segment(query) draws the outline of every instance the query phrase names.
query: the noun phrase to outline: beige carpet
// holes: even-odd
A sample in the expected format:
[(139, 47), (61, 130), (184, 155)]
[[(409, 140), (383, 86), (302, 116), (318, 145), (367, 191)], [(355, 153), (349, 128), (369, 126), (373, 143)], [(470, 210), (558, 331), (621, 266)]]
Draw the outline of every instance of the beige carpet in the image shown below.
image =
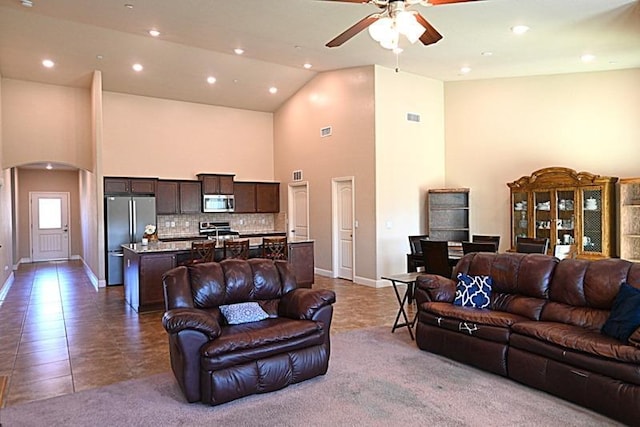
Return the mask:
[(232, 426), (492, 426), (591, 426), (619, 425), (611, 420), (585, 409), (506, 379), (419, 350), (404, 329), (391, 334), (389, 328), (373, 328), (337, 334), (333, 337), (329, 372), (324, 376), (272, 393), (252, 396), (217, 407), (186, 403), (171, 374), (167, 373), (41, 401), (5, 408), (0, 411), (0, 421), (3, 427), (26, 426), (183, 426), (209, 425)]

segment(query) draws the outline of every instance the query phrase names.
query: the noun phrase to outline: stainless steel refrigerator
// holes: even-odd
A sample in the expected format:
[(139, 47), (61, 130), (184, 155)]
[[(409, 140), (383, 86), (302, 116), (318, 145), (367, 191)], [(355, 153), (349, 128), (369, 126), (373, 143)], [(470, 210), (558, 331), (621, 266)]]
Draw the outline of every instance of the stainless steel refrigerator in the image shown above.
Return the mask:
[(121, 245), (131, 243), (140, 242), (147, 224), (156, 224), (156, 208), (155, 197), (107, 196), (106, 201), (106, 226), (107, 270), (107, 285), (119, 285), (123, 283), (123, 250)]

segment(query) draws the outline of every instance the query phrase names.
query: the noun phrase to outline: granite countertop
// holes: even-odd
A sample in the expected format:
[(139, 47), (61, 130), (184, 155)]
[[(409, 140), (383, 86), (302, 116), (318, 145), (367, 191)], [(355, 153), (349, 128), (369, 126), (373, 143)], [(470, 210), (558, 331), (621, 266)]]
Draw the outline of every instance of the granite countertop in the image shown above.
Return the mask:
[[(143, 245), (140, 243), (126, 244), (122, 245), (123, 248), (139, 254), (173, 252), (182, 252), (191, 250), (191, 245), (194, 240), (202, 240), (200, 239), (194, 239), (190, 240), (186, 239), (185, 240), (175, 241), (161, 241), (151, 242), (147, 245)], [(262, 243), (262, 237), (253, 237), (249, 239), (250, 248), (258, 248)], [(313, 239), (304, 240), (290, 241), (291, 244), (313, 242)], [(222, 243), (219, 243), (215, 248), (222, 248)]]

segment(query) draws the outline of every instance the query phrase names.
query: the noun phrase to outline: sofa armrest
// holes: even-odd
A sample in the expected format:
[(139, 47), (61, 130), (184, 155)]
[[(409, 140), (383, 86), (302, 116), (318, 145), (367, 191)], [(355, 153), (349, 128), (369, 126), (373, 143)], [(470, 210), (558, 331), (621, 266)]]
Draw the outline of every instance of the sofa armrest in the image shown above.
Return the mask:
[(628, 340), (629, 343), (637, 348), (640, 348), (640, 327), (639, 327), (632, 333)]
[(455, 300), (456, 287), (456, 283), (454, 280), (437, 275), (429, 274), (418, 275), (416, 282), (416, 299), (419, 304), (430, 301), (435, 302), (447, 302), (451, 303)]
[(168, 333), (173, 334), (186, 330), (195, 330), (204, 333), (211, 339), (217, 338), (221, 332), (221, 328), (217, 320), (210, 314), (201, 310), (189, 308), (180, 308), (167, 311), (164, 315), (162, 321), (164, 327)]
[(324, 307), (335, 303), (335, 293), (330, 290), (317, 290), (302, 288), (297, 288), (285, 294), (280, 300), (278, 308), (278, 313), (280, 316), (294, 319), (302, 319), (311, 320), (317, 311)]

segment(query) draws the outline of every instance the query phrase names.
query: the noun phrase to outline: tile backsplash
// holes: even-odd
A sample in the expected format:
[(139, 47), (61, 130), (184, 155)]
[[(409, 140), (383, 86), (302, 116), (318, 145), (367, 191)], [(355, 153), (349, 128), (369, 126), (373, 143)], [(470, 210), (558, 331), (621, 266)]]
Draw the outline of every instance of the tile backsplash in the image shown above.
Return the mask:
[(241, 232), (271, 232), (276, 231), (281, 232), (285, 230), (283, 213), (275, 214), (240, 214), (218, 213), (206, 213), (201, 214), (179, 215), (157, 215), (157, 223), (158, 236), (160, 239), (165, 238), (188, 237), (199, 235), (199, 222), (204, 221), (214, 222), (219, 221), (228, 221), (232, 229)]

